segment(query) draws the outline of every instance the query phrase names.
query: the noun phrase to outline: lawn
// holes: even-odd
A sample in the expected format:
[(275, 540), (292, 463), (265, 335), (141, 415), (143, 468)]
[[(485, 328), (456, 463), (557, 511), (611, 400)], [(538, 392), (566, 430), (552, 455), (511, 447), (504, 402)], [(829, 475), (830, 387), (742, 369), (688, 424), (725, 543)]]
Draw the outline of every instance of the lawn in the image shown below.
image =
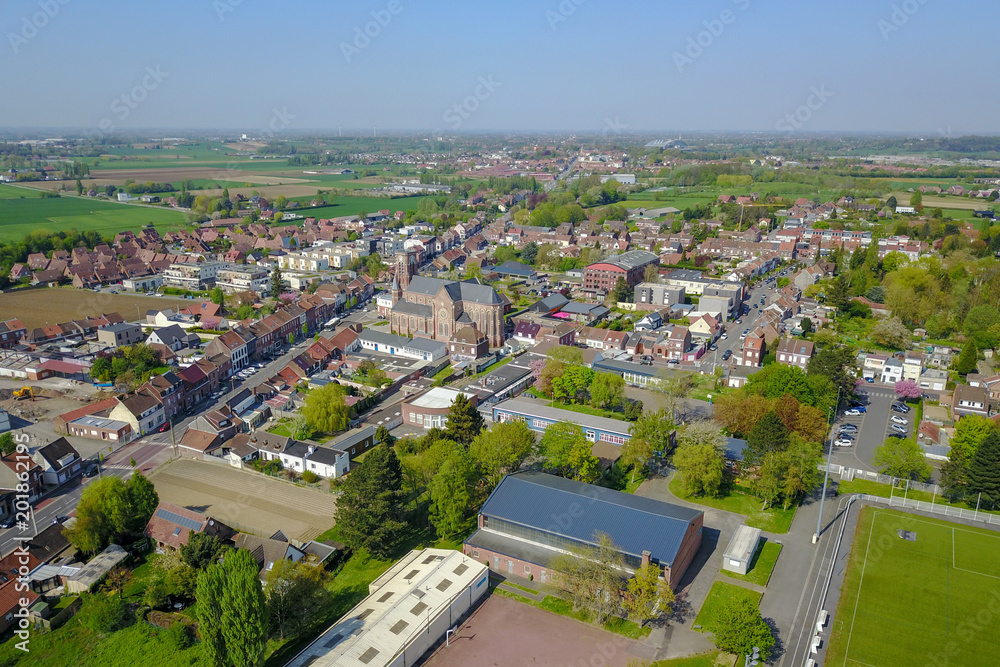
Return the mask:
[[(314, 208), (305, 208), (295, 211), (306, 217), (323, 218), (330, 218), (355, 215), (362, 210), (368, 213), (372, 213), (385, 209), (395, 212), (397, 210), (416, 210), (421, 200), (431, 197), (423, 196), (390, 198), (368, 197), (336, 196), (333, 205)], [(302, 199), (307, 203), (313, 198), (307, 197)]]
[[(894, 488), (890, 485), (867, 480), (856, 479), (851, 481), (842, 481), (838, 483), (838, 494), (858, 493), (888, 498), (893, 497), (898, 497), (945, 506), (973, 510), (977, 509), (975, 503), (969, 504), (965, 502), (952, 503), (942, 496), (930, 492), (907, 489), (902, 485)], [(980, 512), (995, 514), (1000, 514), (1000, 511), (979, 509)]]
[(761, 510), (762, 501), (758, 498), (742, 491), (737, 488), (733, 489), (726, 495), (716, 498), (684, 496), (679, 489), (678, 478), (675, 474), (669, 485), (670, 491), (679, 498), (685, 500), (717, 509), (737, 513), (745, 516), (747, 525), (775, 534), (783, 534), (788, 532), (795, 514), (796, 507), (786, 510), (779, 507)]
[[(115, 203), (71, 196), (44, 198), (25, 196), (28, 198), (2, 198), (3, 204), (0, 208), (0, 242), (20, 241), (28, 233), (39, 230), (51, 232), (74, 229), (81, 231), (94, 230), (107, 237), (124, 230), (136, 230), (152, 222), (160, 232), (183, 228), (186, 224), (186, 214), (172, 210)], [(6, 191), (10, 186), (1, 186), (0, 191)]]
[(705, 632), (713, 632), (718, 626), (718, 616), (729, 603), (742, 598), (750, 599), (756, 606), (759, 602), (761, 594), (746, 588), (716, 580), (694, 622), (694, 626), (701, 626), (698, 631)]
[(720, 570), (724, 575), (761, 586), (767, 586), (769, 580), (781, 551), (782, 545), (775, 542), (765, 541), (762, 547), (757, 550), (751, 563), (751, 567), (746, 575), (742, 575), (724, 569)]
[[(1000, 536), (996, 532), (870, 507), (861, 510), (841, 595), (833, 621), (826, 665), (877, 665), (885, 667), (933, 664), (964, 665), (996, 664), (995, 611), (1000, 600)], [(916, 532), (915, 542), (899, 538), (901, 530)]]

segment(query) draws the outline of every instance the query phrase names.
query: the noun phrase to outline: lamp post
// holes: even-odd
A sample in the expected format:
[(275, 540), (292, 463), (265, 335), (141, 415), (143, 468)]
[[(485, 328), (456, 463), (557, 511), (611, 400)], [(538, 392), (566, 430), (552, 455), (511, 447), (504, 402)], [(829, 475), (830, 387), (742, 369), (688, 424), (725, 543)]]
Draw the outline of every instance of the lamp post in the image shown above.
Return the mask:
[(819, 539), (821, 530), (823, 515), (823, 508), (826, 494), (832, 455), (834, 437), (833, 432), (832, 425), (838, 411), (841, 393), (841, 388), (838, 388), (837, 402), (830, 412), (828, 422), (830, 427), (827, 463), (825, 468), (824, 481), (822, 489), (821, 499), (819, 512), (817, 520), (817, 526), (811, 542), (815, 545)]

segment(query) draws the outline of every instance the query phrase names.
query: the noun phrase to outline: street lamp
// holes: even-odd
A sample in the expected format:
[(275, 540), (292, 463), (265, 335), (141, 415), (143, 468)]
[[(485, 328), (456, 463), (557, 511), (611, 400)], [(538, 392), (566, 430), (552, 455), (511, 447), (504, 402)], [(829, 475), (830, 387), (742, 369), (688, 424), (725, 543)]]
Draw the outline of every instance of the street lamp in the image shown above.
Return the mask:
[(753, 647), (752, 654), (747, 655), (745, 659), (745, 667), (755, 667), (759, 664), (759, 660), (760, 656), (758, 647)]

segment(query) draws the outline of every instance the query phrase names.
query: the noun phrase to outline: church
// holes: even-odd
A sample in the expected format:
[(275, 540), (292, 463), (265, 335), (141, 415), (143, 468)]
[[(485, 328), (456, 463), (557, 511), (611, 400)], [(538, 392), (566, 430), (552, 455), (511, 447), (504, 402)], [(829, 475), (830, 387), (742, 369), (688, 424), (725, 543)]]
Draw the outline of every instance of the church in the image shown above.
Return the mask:
[(389, 317), (392, 331), (401, 336), (421, 336), (447, 342), (462, 328), (472, 326), (487, 337), (490, 347), (501, 347), (504, 341), (504, 302), (492, 287), (473, 281), (444, 280), (415, 275), (415, 261), (411, 253), (398, 253), (395, 259), (395, 274), (391, 290), (392, 304)]

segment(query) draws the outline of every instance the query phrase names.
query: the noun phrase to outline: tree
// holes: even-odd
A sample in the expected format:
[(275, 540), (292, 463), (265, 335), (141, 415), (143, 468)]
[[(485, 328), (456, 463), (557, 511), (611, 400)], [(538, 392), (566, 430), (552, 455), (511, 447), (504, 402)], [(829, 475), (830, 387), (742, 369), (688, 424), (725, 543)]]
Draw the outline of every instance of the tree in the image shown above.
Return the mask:
[(223, 545), (216, 536), (205, 533), (191, 531), (187, 544), (182, 545), (180, 549), (181, 559), (188, 565), (197, 570), (202, 570), (209, 565), (217, 561), (223, 549)]
[(974, 339), (970, 339), (963, 348), (956, 362), (956, 369), (960, 375), (964, 376), (978, 371), (978, 349)]
[(402, 471), (395, 451), (386, 445), (376, 445), (366, 456), (360, 465), (346, 477), (341, 485), (342, 494), (337, 503), (336, 518), (345, 542), (354, 549), (363, 548), (377, 557), (386, 558), (391, 556), (398, 544), (405, 526), (403, 518)]
[(840, 275), (833, 279), (830, 283), (827, 292), (827, 301), (833, 306), (839, 309), (845, 308), (850, 301), (849, 287), (844, 276)]
[(365, 260), (365, 265), (368, 275), (377, 280), (381, 274), (386, 271), (388, 267), (384, 262), (380, 254), (378, 252), (369, 254)]
[(773, 410), (763, 416), (761, 420), (755, 424), (747, 435), (747, 444), (744, 454), (744, 463), (750, 467), (762, 464), (766, 454), (774, 452), (781, 452), (787, 449), (789, 442), (789, 430)]
[(225, 296), (221, 288), (219, 287), (214, 287), (210, 292), (210, 300), (217, 305), (222, 306), (224, 302)]
[(763, 618), (756, 603), (743, 595), (727, 600), (718, 615), (713, 630), (715, 646), (723, 651), (740, 656), (750, 655), (755, 647), (759, 649), (762, 660), (767, 661), (775, 641), (770, 627)]
[(906, 399), (919, 399), (922, 393), (920, 386), (916, 381), (909, 379), (905, 379), (899, 381), (894, 384), (894, 389), (897, 395)]
[(535, 435), (522, 420), (514, 420), (494, 425), (491, 429), (480, 432), (469, 447), (469, 452), (480, 473), (486, 481), (489, 489), (494, 488), (501, 480), (505, 474), (517, 471), (525, 460), (534, 453), (536, 446)]
[(240, 549), (230, 554), (221, 565), (213, 565), (212, 568), (222, 567), (225, 572), (225, 582), (222, 590), (220, 626), (229, 663), (235, 667), (256, 667), (261, 664), (266, 646), (267, 609), (260, 579), (257, 561), (246, 549)]
[(710, 444), (681, 444), (674, 454), (673, 463), (678, 472), (681, 492), (688, 496), (706, 496), (713, 497), (718, 495), (724, 476), (725, 465), (722, 453), (718, 448)]
[(896, 197), (891, 195), (886, 201), (885, 206), (893, 211), (894, 211), (898, 203)]
[(615, 373), (595, 373), (590, 386), (591, 401), (596, 407), (605, 408), (613, 408), (622, 404), (625, 399), (625, 384), (623, 376)]
[(659, 280), (659, 265), (651, 264), (646, 266), (644, 270), (644, 282), (653, 283), (657, 283)]
[(11, 432), (7, 432), (0, 435), (0, 453), (5, 456), (13, 453), (16, 449), (16, 443)]
[(597, 623), (604, 623), (611, 614), (618, 608), (619, 594), (625, 581), (624, 572), (625, 568), (623, 556), (606, 533), (595, 533), (594, 538), (595, 546), (582, 547), (569, 554), (561, 554), (552, 559), (551, 568), (560, 573), (557, 584), (566, 591), (573, 603), (574, 610), (587, 610), (593, 614)]
[(82, 183), (80, 179), (76, 179), (75, 183), (76, 191), (78, 195), (82, 195), (83, 193), (83, 187)]
[(573, 473), (573, 478), (580, 482), (593, 483), (601, 474), (600, 461), (592, 452), (592, 446), (590, 442), (585, 439), (584, 440), (575, 442), (569, 453), (569, 466)]
[(532, 240), (525, 245), (520, 254), (522, 262), (528, 265), (533, 265), (538, 255), (539, 247), (537, 243)]
[(63, 532), (73, 545), (82, 552), (89, 554), (97, 553), (113, 542), (128, 534), (139, 534), (148, 522), (158, 502), (155, 490), (147, 479), (139, 474), (134, 474), (127, 484), (117, 477), (107, 477), (90, 483), (84, 491), (77, 506), (76, 521), (72, 527)]
[(595, 374), (593, 370), (580, 366), (568, 366), (560, 376), (551, 379), (553, 398), (567, 402), (572, 402), (580, 398), (585, 393), (592, 383)]
[(931, 466), (927, 461), (921, 448), (916, 442), (907, 438), (888, 438), (884, 443), (876, 448), (872, 458), (872, 465), (878, 467), (883, 474), (904, 479), (923, 481), (929, 479), (931, 472)]
[(875, 342), (887, 347), (896, 348), (905, 348), (911, 340), (911, 331), (905, 326), (900, 318), (893, 316), (892, 317), (882, 318), (871, 328), (870, 335)]
[(801, 321), (800, 326), (803, 334), (810, 334), (813, 330), (813, 324), (811, 319), (805, 316)]
[(989, 435), (997, 431), (996, 424), (989, 418), (977, 415), (964, 415), (957, 421), (953, 434), (949, 441), (950, 449), (950, 455), (959, 457), (967, 462), (973, 459), (982, 441)]
[(226, 584), (226, 571), (222, 564), (216, 564), (207, 568), (199, 574), (197, 582), (197, 614), (204, 653), (212, 667), (229, 667), (231, 663), (227, 655), (225, 638), (222, 632), (222, 613), (224, 589)]
[(125, 621), (127, 611), (124, 603), (118, 596), (111, 596), (101, 593), (85, 594), (84, 613), (80, 614), (81, 622), (84, 626), (96, 633), (107, 634), (120, 628)]
[(566, 363), (556, 359), (550, 359), (545, 362), (544, 368), (542, 369), (536, 382), (536, 388), (548, 397), (552, 397), (554, 391), (553, 382), (558, 378), (562, 376), (567, 368)]
[(619, 277), (611, 293), (611, 300), (616, 303), (625, 302), (630, 303), (633, 298), (633, 289), (623, 277)]
[[(854, 351), (847, 347), (837, 346), (820, 349), (809, 361), (807, 367), (807, 376), (826, 378), (833, 384), (833, 397), (830, 401), (830, 408), (835, 401), (836, 389), (840, 389), (845, 397), (853, 393), (857, 377)], [(817, 400), (812, 404), (825, 410), (827, 406), (823, 405)]]
[(569, 476), (572, 470), (571, 461), (571, 453), (580, 442), (587, 443), (582, 427), (577, 424), (569, 422), (556, 422), (546, 427), (539, 445), (539, 453), (546, 461), (548, 467), (564, 476)]
[(329, 596), (326, 586), (326, 574), (323, 568), (304, 561), (294, 562), (286, 558), (275, 562), (267, 574), (266, 587), (267, 608), (271, 634), (277, 633), (280, 639), (284, 639), (286, 635), (295, 634), (312, 620), (314, 615), (325, 607)]
[(656, 411), (646, 411), (628, 428), (632, 438), (638, 438), (649, 443), (655, 453), (668, 454), (671, 446), (671, 435), (675, 429), (672, 417), (664, 408)]
[(885, 288), (880, 285), (874, 285), (865, 292), (865, 298), (875, 303), (884, 303), (886, 295)]
[(655, 453), (653, 445), (646, 439), (639, 437), (632, 437), (622, 445), (621, 452), (621, 459), (622, 464), (632, 469), (632, 482), (634, 485), (636, 472), (642, 469)]
[(297, 440), (307, 440), (311, 438), (313, 434), (313, 428), (310, 426), (308, 418), (303, 414), (299, 414), (292, 419), (290, 426), (290, 431), (293, 438)]
[(393, 443), (394, 439), (384, 424), (378, 427), (375, 434), (375, 441), (379, 444), (385, 444), (391, 446)]
[(311, 391), (306, 397), (301, 411), (313, 429), (328, 433), (333, 433), (347, 428), (349, 421), (349, 410), (345, 401), (346, 391), (342, 385), (331, 383)]
[(159, 497), (152, 482), (140, 473), (133, 473), (126, 484), (126, 491), (128, 498), (131, 515), (126, 529), (133, 534), (141, 534), (144, 530), (159, 503)]
[(1000, 507), (1000, 433), (994, 431), (985, 437), (970, 460), (968, 470), (968, 496), (971, 502), (971, 497), (976, 496), (981, 508), (986, 509), (995, 509)]
[(637, 622), (642, 626), (645, 622), (669, 615), (672, 611), (671, 606), (675, 600), (675, 595), (669, 584), (661, 574), (659, 567), (655, 564), (650, 562), (636, 569), (633, 577), (627, 581), (625, 596), (622, 605), (629, 618)]
[(459, 534), (463, 528), (470, 501), (469, 480), (472, 474), (472, 466), (467, 452), (461, 448), (456, 448), (447, 457), (437, 473), (432, 479), (428, 489), (430, 497), (430, 520), (439, 537), (446, 538)]
[(687, 424), (678, 432), (678, 445), (700, 445), (705, 444), (710, 445), (721, 451), (725, 448), (726, 440), (724, 435), (718, 425), (714, 422), (710, 420), (699, 420)]
[(483, 428), (484, 420), (475, 404), (470, 401), (466, 394), (458, 393), (449, 409), (446, 433), (448, 439), (467, 447)]

